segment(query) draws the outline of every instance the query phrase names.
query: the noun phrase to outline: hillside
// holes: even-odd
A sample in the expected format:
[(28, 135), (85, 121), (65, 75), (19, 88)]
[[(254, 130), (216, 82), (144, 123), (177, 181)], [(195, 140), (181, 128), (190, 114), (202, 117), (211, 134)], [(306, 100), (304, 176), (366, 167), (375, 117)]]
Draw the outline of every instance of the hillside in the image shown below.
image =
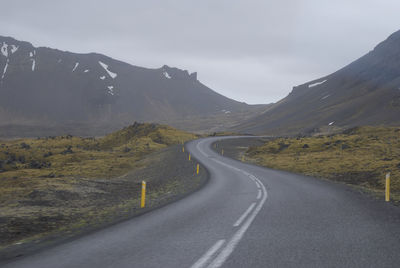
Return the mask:
[(100, 54), (77, 54), (44, 47), (34, 47), (31, 43), (18, 41), (11, 37), (0, 37), (0, 136), (41, 136), (67, 134), (82, 135), (101, 135), (130, 124), (135, 121), (166, 123), (187, 130), (205, 131), (211, 129), (219, 130), (240, 122), (264, 109), (263, 105), (253, 106), (238, 102), (221, 95), (204, 85), (197, 78), (197, 74), (164, 65), (157, 69), (149, 69), (131, 65)]
[(152, 124), (144, 124), (136, 123), (100, 138), (84, 138), (72, 136), (61, 136), (31, 139), (20, 139), (0, 142), (0, 178), (22, 178), (26, 177), (33, 178), (77, 176), (90, 178), (119, 176), (132, 169), (139, 160), (145, 155), (174, 144), (179, 144), (185, 141), (196, 138), (196, 136), (167, 126)]
[(383, 125), (390, 126), (400, 125), (400, 31), (394, 33), (364, 56), (334, 73), (307, 83), (294, 87), (291, 93), (264, 113), (253, 118), (232, 129), (236, 131), (240, 131), (248, 133), (279, 134), (311, 133), (316, 132), (334, 131), (355, 126), (368, 125)]
[[(182, 152), (182, 142), (196, 138), (195, 135), (162, 125), (136, 123), (130, 126), (110, 134), (102, 138), (83, 138), (72, 136), (64, 136), (6, 141), (0, 141), (0, 258), (17, 255), (30, 247), (35, 248), (42, 239), (47, 239), (46, 246), (53, 240), (65, 239), (88, 229), (97, 228), (127, 218), (152, 208), (160, 206), (177, 199), (197, 189), (207, 180), (207, 174), (202, 168), (199, 175), (195, 174), (196, 161), (188, 161), (188, 155)], [(146, 208), (140, 209), (141, 180), (147, 181), (147, 193)]]

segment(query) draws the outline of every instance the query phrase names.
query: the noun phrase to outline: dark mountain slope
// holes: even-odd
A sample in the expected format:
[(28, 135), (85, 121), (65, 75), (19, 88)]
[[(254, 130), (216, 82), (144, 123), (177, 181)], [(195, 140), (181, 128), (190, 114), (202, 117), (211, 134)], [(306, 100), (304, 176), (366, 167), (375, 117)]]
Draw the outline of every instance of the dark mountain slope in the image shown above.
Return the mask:
[[(35, 48), (30, 43), (18, 41), (9, 37), (0, 37), (0, 136), (14, 135), (56, 134), (67, 132), (75, 134), (100, 134), (129, 124), (135, 121), (146, 121), (166, 123), (190, 130), (206, 130), (220, 127), (223, 120), (228, 124), (237, 123), (242, 114), (249, 116), (259, 112), (265, 106), (252, 106), (229, 99), (215, 92), (197, 80), (197, 74), (166, 66), (156, 69), (148, 69), (131, 65), (99, 54), (77, 54), (43, 47)], [(197, 125), (192, 123), (199, 117), (213, 118), (212, 120), (202, 121)], [(44, 130), (38, 132), (37, 128)]]
[(234, 128), (245, 132), (260, 133), (291, 134), (301, 132), (309, 132), (329, 130), (337, 128), (344, 128), (361, 125), (400, 125), (400, 30), (391, 35), (388, 39), (376, 46), (374, 50), (340, 70), (330, 75), (293, 88), (292, 92), (288, 96), (277, 103), (270, 109), (264, 113)]

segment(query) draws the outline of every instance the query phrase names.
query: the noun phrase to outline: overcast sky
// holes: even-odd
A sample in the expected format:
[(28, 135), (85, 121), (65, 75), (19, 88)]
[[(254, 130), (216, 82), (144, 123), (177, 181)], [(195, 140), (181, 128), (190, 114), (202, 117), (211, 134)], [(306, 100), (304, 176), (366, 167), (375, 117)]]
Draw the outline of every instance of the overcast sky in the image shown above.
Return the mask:
[(266, 103), (275, 102), (284, 97), (291, 91), (292, 87), (331, 73), (363, 55), (395, 31), (400, 30), (400, 0), (243, 0), (239, 1), (231, 0), (106, 0), (70, 0), (66, 1), (46, 0), (1, 0), (0, 34), (31, 42), (36, 46), (46, 46), (79, 53), (98, 52), (135, 65), (153, 68), (158, 68), (165, 64), (198, 73), (198, 79), (211, 88), (231, 98), (249, 103)]

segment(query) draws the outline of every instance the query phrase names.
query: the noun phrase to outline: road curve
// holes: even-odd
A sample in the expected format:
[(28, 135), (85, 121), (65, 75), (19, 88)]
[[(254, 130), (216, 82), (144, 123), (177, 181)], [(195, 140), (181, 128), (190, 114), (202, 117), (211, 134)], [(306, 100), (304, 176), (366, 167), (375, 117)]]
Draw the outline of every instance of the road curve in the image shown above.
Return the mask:
[(211, 149), (210, 144), (219, 138), (207, 138), (190, 142), (186, 147), (191, 153), (210, 173), (210, 181), (202, 189), (179, 201), (140, 216), (58, 246), (3, 264), (2, 267), (178, 267), (382, 267), (398, 267), (400, 263), (400, 209), (384, 202), (374, 200), (345, 186), (304, 176), (253, 166), (220, 156)]

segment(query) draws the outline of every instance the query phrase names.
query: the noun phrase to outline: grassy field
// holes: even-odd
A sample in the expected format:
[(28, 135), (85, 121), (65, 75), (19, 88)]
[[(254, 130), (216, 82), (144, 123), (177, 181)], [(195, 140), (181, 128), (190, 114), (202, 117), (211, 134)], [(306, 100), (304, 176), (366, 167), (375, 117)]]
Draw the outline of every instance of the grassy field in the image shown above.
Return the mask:
[(121, 214), (132, 215), (138, 208), (140, 193), (140, 183), (144, 178), (148, 183), (148, 207), (158, 206), (176, 196), (195, 189), (204, 179), (194, 175), (194, 164), (186, 161), (187, 156), (181, 152), (181, 143), (196, 138), (195, 135), (160, 125), (135, 123), (135, 124), (101, 138), (84, 138), (69, 136), (0, 141), (0, 249), (13, 245), (18, 245), (23, 242), (30, 241), (62, 231), (69, 231), (92, 224), (98, 225), (104, 222), (112, 222), (114, 218)]
[(400, 202), (400, 128), (396, 127), (389, 128), (379, 127), (361, 127), (348, 130), (340, 134), (316, 136), (312, 137), (278, 138), (270, 140), (259, 146), (250, 147), (245, 154), (246, 158), (255, 161), (257, 164), (276, 169), (284, 170), (333, 180), (359, 186), (380, 196), (383, 194), (385, 173), (391, 172), (391, 181), (392, 197), (395, 202)]
[(169, 127), (150, 124), (136, 124), (101, 138), (84, 138), (69, 136), (51, 137), (32, 139), (24, 139), (0, 142), (0, 179), (11, 178), (38, 178), (71, 177), (76, 176), (89, 178), (104, 177), (113, 177), (121, 175), (134, 167), (136, 161), (141, 159), (145, 155), (173, 144), (180, 143), (195, 138), (195, 135), (180, 131)]

